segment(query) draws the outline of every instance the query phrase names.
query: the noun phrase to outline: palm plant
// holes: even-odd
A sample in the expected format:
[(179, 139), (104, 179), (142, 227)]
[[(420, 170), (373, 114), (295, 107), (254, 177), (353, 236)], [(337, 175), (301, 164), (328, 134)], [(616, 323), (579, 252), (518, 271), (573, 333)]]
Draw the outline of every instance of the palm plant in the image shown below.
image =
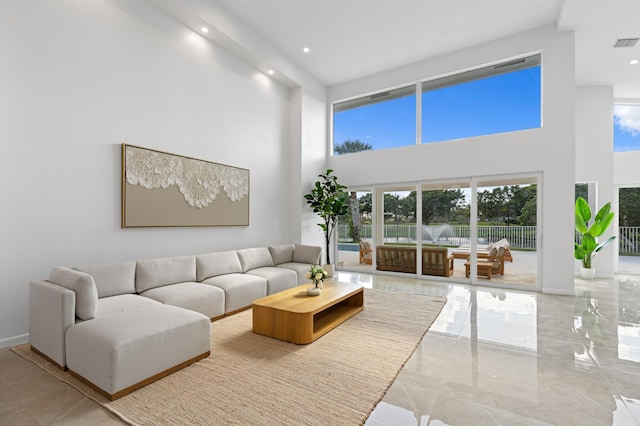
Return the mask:
[(592, 216), (590, 208), (586, 200), (581, 197), (577, 197), (575, 207), (575, 224), (576, 230), (579, 236), (579, 243), (575, 243), (574, 255), (576, 259), (581, 261), (583, 268), (588, 269), (592, 267), (592, 259), (596, 254), (616, 238), (612, 236), (602, 243), (597, 243), (597, 237), (601, 236), (607, 229), (611, 223), (614, 217), (614, 213), (610, 212), (611, 204), (610, 202), (606, 204), (599, 210), (594, 219), (593, 223), (589, 224)]
[[(343, 142), (335, 144), (334, 149), (334, 154), (341, 155), (374, 149), (372, 145), (361, 141), (359, 139), (353, 140), (348, 139)], [(357, 192), (351, 191), (349, 199), (353, 230), (353, 242), (360, 242), (360, 221), (359, 202), (357, 198)]]

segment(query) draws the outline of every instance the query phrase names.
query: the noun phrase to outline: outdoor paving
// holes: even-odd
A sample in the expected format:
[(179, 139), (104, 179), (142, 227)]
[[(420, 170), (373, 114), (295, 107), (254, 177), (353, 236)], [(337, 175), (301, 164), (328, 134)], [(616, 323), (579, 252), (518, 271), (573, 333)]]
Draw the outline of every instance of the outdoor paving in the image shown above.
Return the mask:
[[(505, 262), (505, 274), (502, 276), (493, 274), (490, 280), (479, 276), (479, 282), (483, 282), (497, 284), (512, 284), (532, 287), (536, 285), (537, 265), (537, 251), (522, 251), (512, 250), (513, 262)], [(343, 264), (338, 266), (339, 270), (359, 272), (372, 272), (375, 270), (373, 266), (359, 264), (359, 252), (340, 250), (338, 256), (338, 262), (343, 262)], [(640, 256), (619, 256), (619, 260), (618, 273), (625, 274), (640, 275)], [(450, 278), (440, 277), (434, 277), (435, 279), (456, 282), (469, 282), (469, 279), (465, 277), (464, 259), (454, 259), (454, 273)]]

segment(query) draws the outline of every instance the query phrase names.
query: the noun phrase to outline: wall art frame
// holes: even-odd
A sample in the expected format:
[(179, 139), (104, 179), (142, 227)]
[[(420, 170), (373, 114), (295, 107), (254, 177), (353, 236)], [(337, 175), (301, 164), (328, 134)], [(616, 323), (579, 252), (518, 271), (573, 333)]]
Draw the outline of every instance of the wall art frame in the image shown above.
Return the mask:
[(121, 228), (160, 227), (194, 227), (249, 226), (250, 170), (122, 143), (122, 207)]

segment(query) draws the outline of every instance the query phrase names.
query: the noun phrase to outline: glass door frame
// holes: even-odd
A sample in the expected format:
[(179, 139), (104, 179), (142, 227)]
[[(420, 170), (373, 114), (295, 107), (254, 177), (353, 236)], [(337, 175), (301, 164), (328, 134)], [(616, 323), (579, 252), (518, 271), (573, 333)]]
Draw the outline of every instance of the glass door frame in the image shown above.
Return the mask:
[[(543, 185), (542, 172), (476, 176), (471, 177), (470, 247), (471, 245), (470, 268), (471, 285), (500, 288), (522, 290), (533, 290), (540, 292), (542, 288), (540, 277), (542, 276), (542, 263), (541, 259), (542, 247), (542, 213)], [(534, 287), (524, 287), (520, 284), (514, 283), (499, 283), (484, 281), (479, 281), (477, 274), (478, 220), (478, 206), (477, 202), (478, 194), (478, 183), (486, 185), (485, 181), (494, 182), (506, 181), (508, 186), (510, 180), (520, 180), (535, 179), (537, 188), (536, 197), (536, 282)], [(507, 186), (498, 184), (495, 186)]]
[[(348, 187), (346, 191), (367, 192), (372, 193), (372, 219), (371, 217), (372, 263), (370, 273), (383, 275), (408, 276), (402, 273), (380, 271), (376, 270), (376, 245), (383, 244), (384, 236), (384, 222), (382, 198), (385, 192), (397, 190), (404, 191), (414, 189), (416, 193), (416, 227), (422, 223), (422, 193), (423, 187), (441, 184), (449, 187), (458, 184), (470, 188), (470, 221), (469, 225), (470, 239), (470, 278), (452, 280), (448, 277), (426, 276), (422, 275), (422, 262), (417, 262), (415, 275), (411, 273), (411, 277), (432, 281), (440, 281), (444, 283), (456, 283), (487, 287), (513, 289), (527, 291), (541, 291), (542, 261), (542, 234), (543, 176), (542, 172), (532, 172), (513, 174), (473, 176), (448, 179), (424, 180), (413, 182), (404, 182)], [(512, 283), (498, 283), (485, 280), (480, 281), (477, 276), (478, 220), (477, 190), (479, 183), (490, 181), (500, 182), (517, 180), (528, 180), (535, 180), (537, 186), (536, 203), (536, 286), (528, 286), (524, 288), (522, 284)], [(418, 248), (422, 246), (422, 232), (416, 232), (416, 259), (421, 259)], [(337, 252), (337, 237), (333, 243)], [(499, 184), (495, 186), (505, 186)]]

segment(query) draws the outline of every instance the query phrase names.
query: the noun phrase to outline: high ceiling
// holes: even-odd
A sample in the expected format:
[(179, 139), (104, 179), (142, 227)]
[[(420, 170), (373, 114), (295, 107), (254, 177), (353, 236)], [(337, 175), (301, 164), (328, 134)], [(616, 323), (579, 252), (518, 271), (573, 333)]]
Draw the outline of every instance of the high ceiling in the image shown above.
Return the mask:
[[(228, 0), (150, 0), (184, 21), (190, 7), (194, 8), (193, 12), (204, 3), (222, 8), (253, 29), (264, 39), (325, 84), (329, 86), (465, 48), (541, 26), (554, 25), (561, 31), (576, 31), (576, 84), (581, 85), (612, 85), (615, 98), (640, 99), (640, 64), (633, 66), (628, 63), (631, 59), (640, 59), (640, 43), (630, 48), (612, 48), (617, 39), (640, 37), (640, 0), (485, 0), (481, 2), (473, 0)], [(309, 47), (310, 53), (303, 53), (303, 47)]]

